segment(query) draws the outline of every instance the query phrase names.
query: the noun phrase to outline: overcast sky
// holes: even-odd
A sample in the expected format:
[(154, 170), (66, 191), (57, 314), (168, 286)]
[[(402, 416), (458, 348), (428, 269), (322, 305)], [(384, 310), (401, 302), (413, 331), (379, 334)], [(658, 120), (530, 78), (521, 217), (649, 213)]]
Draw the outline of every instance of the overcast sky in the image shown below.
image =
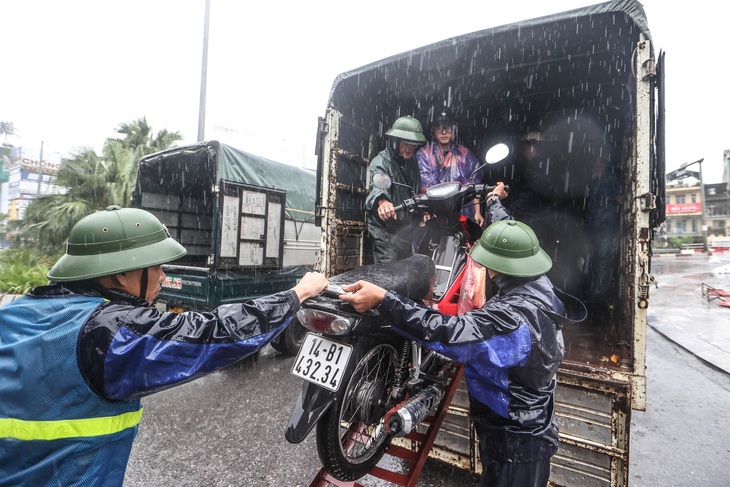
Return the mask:
[[(145, 116), (154, 129), (178, 130), (187, 142), (195, 142), (197, 134), (205, 0), (4, 0), (0, 2), (2, 69), (0, 76), (0, 121), (14, 122), (18, 134), (7, 141), (24, 147), (28, 156), (37, 159), (43, 141), (44, 158), (67, 156), (74, 147), (89, 146), (98, 149), (119, 124)], [(387, 56), (453, 36), (596, 3), (589, 0), (437, 1), (268, 1), (211, 0), (206, 139), (218, 139), (240, 148), (282, 162), (312, 166), (318, 115), (323, 116), (332, 82), (338, 74)], [(667, 169), (702, 158), (705, 182), (721, 182), (723, 150), (730, 149), (730, 68), (727, 29), (730, 7), (726, 2), (646, 0), (644, 6), (657, 50), (665, 50), (667, 67)]]

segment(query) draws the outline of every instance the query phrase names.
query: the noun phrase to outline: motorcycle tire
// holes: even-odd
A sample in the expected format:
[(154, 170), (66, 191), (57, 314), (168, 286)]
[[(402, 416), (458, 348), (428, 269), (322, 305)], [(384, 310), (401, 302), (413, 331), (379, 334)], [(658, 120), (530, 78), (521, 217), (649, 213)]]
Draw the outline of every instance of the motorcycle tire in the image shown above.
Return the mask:
[(398, 356), (396, 349), (392, 345), (380, 343), (369, 349), (359, 360), (346, 387), (342, 387), (337, 393), (335, 402), (317, 425), (317, 449), (323, 466), (336, 478), (341, 481), (354, 481), (366, 475), (381, 459), (392, 438), (385, 430), (384, 421), (389, 394), (393, 384)]
[(271, 342), (272, 347), (277, 351), (285, 355), (295, 355), (297, 354), (307, 332), (306, 328), (300, 324), (300, 323), (295, 316), (289, 325), (276, 339)]

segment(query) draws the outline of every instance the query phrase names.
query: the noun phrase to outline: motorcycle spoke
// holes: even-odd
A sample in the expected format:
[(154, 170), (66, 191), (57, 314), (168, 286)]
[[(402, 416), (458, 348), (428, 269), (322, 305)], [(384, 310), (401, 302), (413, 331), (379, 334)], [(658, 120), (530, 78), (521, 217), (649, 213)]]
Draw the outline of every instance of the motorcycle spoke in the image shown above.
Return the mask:
[(371, 436), (366, 433), (370, 428), (363, 423), (358, 423), (356, 424), (351, 424), (343, 437), (342, 447), (344, 452), (351, 458), (361, 456), (358, 454), (353, 454), (353, 453), (357, 446), (361, 446), (361, 451), (367, 450), (367, 446)]
[[(366, 423), (361, 419), (367, 417), (367, 413), (363, 410), (364, 405), (360, 403), (358, 392), (363, 385), (377, 381), (384, 382), (389, 392), (394, 372), (394, 355), (386, 348), (377, 349), (371, 356), (364, 359), (353, 375), (354, 379), (344, 396), (340, 417), (340, 443), (342, 453), (353, 461), (357, 461), (370, 457), (369, 451), (380, 446), (384, 436), (378, 434), (378, 427), (382, 425), (383, 417), (371, 424)], [(380, 400), (388, 400), (386, 396)]]

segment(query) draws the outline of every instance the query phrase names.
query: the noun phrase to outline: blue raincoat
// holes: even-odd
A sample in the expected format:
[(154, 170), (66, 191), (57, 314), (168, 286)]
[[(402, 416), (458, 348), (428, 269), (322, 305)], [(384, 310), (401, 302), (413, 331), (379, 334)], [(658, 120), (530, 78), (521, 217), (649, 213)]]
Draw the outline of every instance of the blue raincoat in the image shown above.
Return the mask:
[(39, 287), (0, 309), (0, 485), (121, 486), (132, 445), (142, 413), (141, 397), (196, 379), (256, 352), (286, 328), (300, 304), (295, 292), (289, 291), (239, 304), (224, 305), (208, 313), (189, 312), (178, 314), (160, 311), (139, 298), (121, 291), (109, 290), (86, 283), (67, 283)]

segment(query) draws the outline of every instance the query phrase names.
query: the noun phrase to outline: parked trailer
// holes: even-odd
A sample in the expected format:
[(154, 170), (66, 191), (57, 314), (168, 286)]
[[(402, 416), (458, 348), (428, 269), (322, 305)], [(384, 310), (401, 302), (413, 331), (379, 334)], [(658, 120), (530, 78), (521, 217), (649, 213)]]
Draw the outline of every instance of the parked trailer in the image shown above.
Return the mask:
[[(143, 157), (140, 161), (136, 188), (133, 195), (133, 205), (153, 213), (166, 225), (172, 236), (184, 245), (188, 252), (186, 256), (163, 267), (167, 276), (157, 301), (167, 309), (208, 311), (222, 304), (237, 302), (289, 289), (308, 271), (312, 269), (319, 255), (319, 231), (314, 224), (314, 204), (315, 172), (277, 162), (237, 149), (216, 141), (208, 141), (167, 150)], [(279, 350), (294, 354), (303, 336), (303, 328), (296, 322), (272, 344)]]
[[(596, 260), (595, 246), (608, 237), (592, 227), (591, 199), (601, 182), (613, 178), (622, 190), (605, 198), (601, 211), (614, 222), (607, 228), (616, 241), (602, 276), (612, 276), (601, 302), (590, 305), (589, 318), (581, 325), (564, 327), (566, 355), (558, 374), (557, 411), (562, 443), (552, 462), (551, 483), (562, 486), (622, 486), (628, 484), (631, 409), (645, 410), (645, 341), (653, 231), (664, 219), (663, 55), (655, 53), (643, 8), (636, 0), (618, 0), (471, 33), (398, 54), (342, 74), (335, 78), (324, 117), (319, 120), (318, 155), (317, 224), (321, 226), (321, 271), (330, 276), (373, 260), (363, 210), (369, 182), (368, 163), (385, 145), (384, 133), (398, 116), (413, 115), (427, 128), (444, 106), (456, 114), (460, 141), (481, 158), (493, 142), (508, 142), (515, 153), (521, 138), (538, 131), (549, 157), (527, 169), (514, 158), (486, 170), (485, 182), (509, 181), (514, 192), (529, 186), (529, 173), (537, 174), (539, 199), (519, 219), (528, 218), (555, 264), (549, 275), (555, 284), (586, 299), (596, 279), (589, 269)], [(454, 401), (431, 456), (478, 473), (481, 469), (476, 436), (469, 416), (466, 391)], [(505, 201), (517, 212), (512, 196)]]

